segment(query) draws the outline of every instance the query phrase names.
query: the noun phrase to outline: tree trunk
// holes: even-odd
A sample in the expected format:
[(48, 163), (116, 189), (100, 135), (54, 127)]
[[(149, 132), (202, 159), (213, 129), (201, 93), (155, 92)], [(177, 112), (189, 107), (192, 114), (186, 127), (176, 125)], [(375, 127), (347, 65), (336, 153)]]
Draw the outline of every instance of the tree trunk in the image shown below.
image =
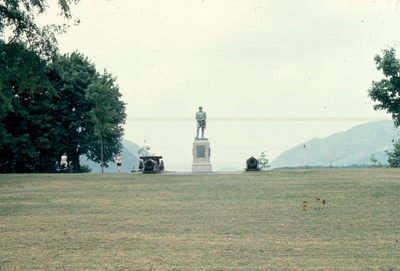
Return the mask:
[(101, 145), (101, 170), (103, 174), (104, 172), (104, 168), (103, 170), (104, 165), (103, 158), (104, 160), (103, 145), (103, 136), (101, 135), (100, 139), (101, 143), (100, 141)]
[(79, 173), (80, 171), (80, 167), (79, 154), (77, 150), (72, 150), (72, 157), (71, 157), (73, 168), (73, 172), (75, 173)]

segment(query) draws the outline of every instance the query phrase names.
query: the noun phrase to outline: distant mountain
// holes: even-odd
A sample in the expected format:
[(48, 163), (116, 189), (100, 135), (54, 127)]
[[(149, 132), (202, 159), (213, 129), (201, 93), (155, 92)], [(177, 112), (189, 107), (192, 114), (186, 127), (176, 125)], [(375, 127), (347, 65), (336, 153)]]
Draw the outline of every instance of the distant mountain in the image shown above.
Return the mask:
[[(130, 172), (134, 166), (136, 171), (138, 168), (139, 160), (137, 152), (140, 147), (136, 143), (126, 140), (122, 140), (123, 148), (121, 152), (122, 160), (121, 172)], [(80, 158), (80, 165), (87, 165), (93, 170), (91, 171), (96, 173), (101, 172), (101, 168), (99, 164), (87, 159), (83, 154)], [(112, 162), (108, 163), (109, 168), (104, 168), (104, 172), (117, 172), (116, 164)]]
[(284, 152), (271, 162), (271, 166), (275, 168), (280, 167), (317, 166), (348, 166), (356, 164), (372, 165), (371, 158), (372, 153), (381, 164), (387, 164), (387, 159), (386, 150), (392, 150), (393, 146), (392, 140), (399, 138), (399, 129), (395, 129), (392, 121), (378, 121), (356, 126), (344, 132), (336, 133), (326, 138), (315, 138), (292, 148)]

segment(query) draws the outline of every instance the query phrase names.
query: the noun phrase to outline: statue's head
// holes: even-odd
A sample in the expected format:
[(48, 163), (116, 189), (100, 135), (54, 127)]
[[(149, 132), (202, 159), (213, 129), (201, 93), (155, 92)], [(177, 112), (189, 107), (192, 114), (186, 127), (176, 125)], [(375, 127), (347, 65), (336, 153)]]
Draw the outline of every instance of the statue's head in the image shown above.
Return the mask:
[(199, 107), (200, 112), (203, 108), (202, 106), (199, 106)]

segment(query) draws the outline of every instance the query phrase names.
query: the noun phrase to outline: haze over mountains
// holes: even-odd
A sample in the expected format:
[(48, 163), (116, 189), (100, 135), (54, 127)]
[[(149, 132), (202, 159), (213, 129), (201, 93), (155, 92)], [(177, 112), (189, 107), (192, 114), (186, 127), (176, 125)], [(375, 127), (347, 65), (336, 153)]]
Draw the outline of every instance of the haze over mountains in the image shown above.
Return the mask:
[[(377, 121), (355, 126), (346, 131), (335, 133), (328, 137), (324, 138), (314, 138), (304, 143), (298, 145), (282, 153), (275, 159), (271, 163), (272, 168), (287, 167), (316, 166), (334, 166), (371, 165), (371, 155), (373, 154), (380, 164), (387, 164), (387, 159), (386, 150), (392, 150), (393, 146), (392, 140), (400, 137), (400, 129), (395, 129), (392, 121)], [(127, 140), (123, 140), (123, 148), (122, 155), (123, 159), (122, 168), (122, 172), (130, 172), (134, 166), (137, 171), (139, 160), (137, 152), (140, 147), (135, 143)], [(213, 170), (240, 170), (244, 168), (245, 164), (245, 160), (238, 161), (235, 165), (231, 163), (221, 164), (213, 163)], [(92, 172), (102, 172), (99, 165), (81, 156), (81, 165), (87, 165), (92, 168)], [(189, 171), (190, 163), (183, 165), (173, 164), (174, 161), (168, 161), (168, 165), (173, 165), (168, 170)], [(108, 167), (103, 170), (106, 172), (116, 172), (116, 164), (111, 162)]]
[(314, 166), (349, 166), (357, 164), (360, 165), (371, 165), (371, 154), (382, 164), (387, 164), (387, 159), (386, 150), (392, 150), (393, 146), (392, 140), (399, 138), (399, 129), (394, 128), (393, 121), (377, 121), (355, 126), (344, 132), (337, 133), (325, 138), (315, 138), (294, 147), (284, 152), (271, 162), (272, 168), (285, 167)]
[[(122, 157), (122, 161), (121, 172), (130, 172), (134, 166), (136, 171), (138, 168), (139, 160), (137, 152), (140, 147), (136, 143), (126, 140), (121, 141), (123, 145), (123, 149), (121, 153)], [(81, 165), (88, 165), (92, 170), (92, 172), (97, 173), (101, 172), (101, 168), (99, 164), (85, 158), (85, 156), (80, 156), (81, 163), (80, 161)], [(117, 165), (113, 162), (108, 163), (108, 168), (104, 167), (104, 172), (109, 173), (113, 173), (117, 172), (116, 166)]]

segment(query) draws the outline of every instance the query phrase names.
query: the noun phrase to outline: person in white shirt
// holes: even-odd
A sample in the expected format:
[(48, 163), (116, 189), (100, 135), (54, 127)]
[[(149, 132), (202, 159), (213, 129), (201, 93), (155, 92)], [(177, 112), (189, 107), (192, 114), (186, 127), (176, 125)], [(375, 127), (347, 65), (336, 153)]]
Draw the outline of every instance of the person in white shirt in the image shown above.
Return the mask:
[(63, 153), (62, 157), (61, 155), (60, 167), (67, 167), (68, 165), (68, 161), (67, 163), (68, 158), (66, 153)]
[(117, 165), (117, 171), (119, 172), (121, 171), (122, 161), (122, 157), (120, 153), (117, 153), (115, 156), (115, 161)]

